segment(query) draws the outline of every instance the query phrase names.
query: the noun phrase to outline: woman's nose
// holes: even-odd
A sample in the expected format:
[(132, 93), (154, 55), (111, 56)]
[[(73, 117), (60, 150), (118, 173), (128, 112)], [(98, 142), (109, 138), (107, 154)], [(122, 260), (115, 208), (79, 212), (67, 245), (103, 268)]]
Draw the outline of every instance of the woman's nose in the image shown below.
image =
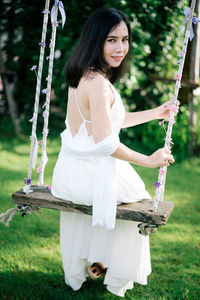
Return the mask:
[(116, 51), (118, 51), (119, 52), (124, 50), (123, 43), (120, 41), (118, 41), (116, 45)]

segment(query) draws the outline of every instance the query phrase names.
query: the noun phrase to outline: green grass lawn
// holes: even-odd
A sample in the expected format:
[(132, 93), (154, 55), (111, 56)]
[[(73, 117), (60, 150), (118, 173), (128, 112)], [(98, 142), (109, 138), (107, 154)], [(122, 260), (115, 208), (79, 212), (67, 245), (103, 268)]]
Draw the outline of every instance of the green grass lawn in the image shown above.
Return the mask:
[[(126, 293), (125, 299), (156, 299), (200, 299), (199, 277), (200, 273), (200, 249), (199, 237), (200, 229), (199, 222), (200, 200), (200, 161), (186, 161), (169, 167), (168, 170), (165, 199), (174, 202), (175, 206), (167, 225), (160, 228), (156, 234), (151, 235), (150, 241), (153, 273), (149, 277), (147, 286), (136, 284), (133, 290)], [(59, 211), (42, 209), (42, 216), (27, 215), (24, 219), (18, 213), (11, 222), (10, 227), (6, 227), (0, 223), (0, 299), (67, 299), (91, 300), (106, 299), (121, 299), (109, 293), (102, 283), (102, 278), (96, 281), (88, 280), (79, 291), (73, 292), (71, 288), (65, 285), (59, 246)], [(11, 202), (11, 194), (23, 186), (23, 180), (27, 174), (29, 155), (29, 142), (28, 137), (26, 142), (19, 142), (15, 139), (9, 139), (0, 141), (0, 211), (5, 212), (8, 208), (16, 206)], [(48, 156), (49, 160), (45, 172), (45, 183), (51, 184), (52, 171), (55, 164), (60, 146), (57, 139), (48, 140)], [(157, 179), (158, 170), (142, 168), (136, 165), (136, 169), (143, 179), (149, 192), (154, 196), (154, 189), (153, 184)], [(38, 176), (33, 171), (33, 182), (37, 183)]]

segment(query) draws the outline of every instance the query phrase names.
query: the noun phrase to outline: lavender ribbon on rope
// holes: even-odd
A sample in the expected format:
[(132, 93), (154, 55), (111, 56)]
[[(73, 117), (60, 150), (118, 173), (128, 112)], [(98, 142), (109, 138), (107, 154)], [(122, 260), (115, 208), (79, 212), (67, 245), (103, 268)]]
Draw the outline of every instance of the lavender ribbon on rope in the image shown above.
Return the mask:
[(62, 1), (55, 0), (55, 3), (51, 10), (51, 21), (53, 25), (56, 21), (55, 19), (57, 18), (55, 18), (56, 12), (56, 7), (58, 7), (61, 14), (62, 20), (62, 27), (63, 29), (66, 20), (66, 16), (64, 8)]
[[(185, 13), (186, 17), (183, 22), (180, 28), (179, 33), (179, 37), (180, 39), (181, 32), (183, 28), (183, 27), (188, 20), (189, 20), (190, 12), (190, 8), (188, 7), (184, 10), (184, 15)], [(192, 25), (191, 23), (190, 34), (190, 40), (191, 42), (194, 36), (194, 34)], [(195, 17), (192, 18), (192, 23), (194, 24), (198, 24), (200, 21), (200, 19), (199, 19)]]

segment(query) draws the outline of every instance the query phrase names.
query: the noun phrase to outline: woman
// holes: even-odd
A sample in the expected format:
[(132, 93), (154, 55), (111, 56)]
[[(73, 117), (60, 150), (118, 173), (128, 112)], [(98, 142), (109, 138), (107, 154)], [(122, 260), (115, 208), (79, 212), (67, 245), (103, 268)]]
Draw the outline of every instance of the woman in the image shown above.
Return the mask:
[(109, 291), (123, 297), (127, 289), (133, 288), (133, 282), (147, 284), (147, 277), (151, 272), (149, 244), (149, 239), (138, 233), (137, 222), (115, 220), (116, 205), (120, 203), (128, 203), (151, 198), (146, 190), (142, 180), (128, 162), (151, 168), (167, 165), (174, 160), (170, 150), (159, 149), (150, 156), (143, 155), (130, 149), (121, 143), (118, 136), (120, 129), (144, 123), (154, 119), (169, 117), (170, 107), (169, 101), (157, 108), (142, 112), (126, 113), (119, 94), (112, 84), (125, 73), (131, 41), (131, 29), (126, 17), (122, 12), (113, 8), (102, 8), (95, 11), (88, 19), (80, 39), (66, 66), (66, 76), (69, 87), (69, 93), (66, 123), (67, 129), (61, 134), (62, 140), (62, 147), (54, 170), (52, 186), (52, 194), (56, 197), (71, 201), (79, 204), (93, 206), (93, 216), (65, 212), (61, 212), (60, 229), (60, 240), (62, 257), (66, 283), (75, 290), (79, 289), (88, 275), (94, 278), (104, 274), (104, 283)]

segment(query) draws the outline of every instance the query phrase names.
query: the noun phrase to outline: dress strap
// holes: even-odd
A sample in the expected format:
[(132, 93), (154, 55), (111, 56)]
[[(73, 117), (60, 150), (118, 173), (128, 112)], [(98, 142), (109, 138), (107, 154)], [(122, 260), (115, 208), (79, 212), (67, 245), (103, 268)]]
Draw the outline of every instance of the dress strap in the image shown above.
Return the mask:
[(70, 99), (74, 91), (74, 89), (73, 87), (69, 95), (68, 100)]
[(115, 92), (114, 87), (110, 81), (108, 79), (109, 85), (109, 86), (114, 95), (115, 95)]
[(77, 89), (75, 89), (75, 97), (78, 110), (84, 122), (92, 122), (90, 121), (85, 119), (81, 111), (79, 106), (78, 101)]

